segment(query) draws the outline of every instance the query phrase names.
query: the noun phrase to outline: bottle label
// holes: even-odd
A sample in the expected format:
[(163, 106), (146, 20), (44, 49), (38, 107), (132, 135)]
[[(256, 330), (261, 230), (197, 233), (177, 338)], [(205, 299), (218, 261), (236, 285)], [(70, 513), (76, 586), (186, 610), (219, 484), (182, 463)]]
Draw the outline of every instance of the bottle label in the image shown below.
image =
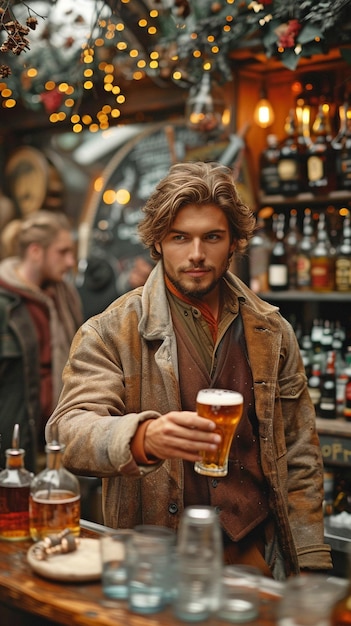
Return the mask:
[(279, 179), (278, 170), (276, 165), (271, 165), (263, 167), (261, 175), (262, 177), (262, 186), (265, 192), (275, 194), (279, 193), (280, 182)]
[(271, 265), (269, 268), (269, 285), (272, 287), (282, 287), (287, 286), (288, 282), (288, 269), (286, 265), (282, 264), (278, 264), (276, 265)]
[(320, 401), (321, 393), (319, 388), (308, 387), (308, 391), (313, 404), (316, 406), (318, 406)]
[(296, 160), (287, 158), (279, 160), (278, 168), (278, 172), (279, 176), (282, 181), (299, 180), (298, 164)]
[(349, 154), (345, 156), (341, 155), (340, 158), (340, 186), (344, 189), (351, 189), (351, 158)]
[(268, 253), (269, 253), (268, 249), (263, 246), (255, 246), (250, 249), (249, 258), (250, 287), (254, 292), (264, 291), (268, 291)]
[(324, 162), (322, 158), (318, 156), (312, 156), (308, 158), (307, 165), (307, 169), (308, 179), (310, 183), (326, 184), (326, 181), (324, 173)]
[(336, 406), (335, 401), (332, 400), (334, 399), (324, 399), (322, 398), (320, 402), (320, 409), (321, 411), (325, 411), (330, 413), (334, 413)]
[(311, 266), (311, 283), (312, 289), (330, 289), (329, 263), (328, 259), (326, 259), (324, 264), (321, 260), (316, 261), (312, 261)]
[(305, 287), (310, 286), (311, 280), (311, 263), (309, 258), (305, 256), (298, 255), (297, 260), (297, 285), (301, 287)]
[(336, 289), (340, 291), (347, 291), (351, 290), (351, 258), (337, 258), (335, 262), (335, 275)]

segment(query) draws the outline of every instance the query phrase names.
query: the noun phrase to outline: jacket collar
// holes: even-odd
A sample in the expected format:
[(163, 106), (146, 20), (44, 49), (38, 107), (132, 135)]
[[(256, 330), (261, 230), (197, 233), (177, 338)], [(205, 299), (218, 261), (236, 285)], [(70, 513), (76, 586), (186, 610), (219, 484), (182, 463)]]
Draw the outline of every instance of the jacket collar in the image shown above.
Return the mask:
[[(150, 274), (146, 282), (142, 291), (142, 313), (138, 328), (141, 335), (148, 340), (158, 340), (174, 335), (172, 322), (164, 278), (163, 262), (160, 260), (156, 265)], [(225, 276), (225, 279), (239, 300), (240, 305), (245, 305), (245, 310), (253, 315), (257, 323), (261, 323), (265, 326), (270, 324), (270, 316), (278, 311), (278, 307), (272, 305), (264, 301), (248, 288), (243, 281), (228, 271)], [(272, 319), (273, 329), (276, 325)]]

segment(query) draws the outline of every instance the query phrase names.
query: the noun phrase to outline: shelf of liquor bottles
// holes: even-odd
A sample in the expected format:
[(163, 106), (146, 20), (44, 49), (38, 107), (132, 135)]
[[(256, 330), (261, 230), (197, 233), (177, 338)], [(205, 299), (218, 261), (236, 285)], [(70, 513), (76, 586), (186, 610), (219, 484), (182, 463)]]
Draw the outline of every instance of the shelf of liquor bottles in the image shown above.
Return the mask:
[(331, 292), (321, 293), (313, 291), (286, 290), (284, 291), (270, 291), (260, 292), (259, 296), (266, 301), (278, 306), (283, 316), (287, 318), (292, 324), (295, 329), (303, 334), (307, 334), (311, 332), (314, 320), (319, 319), (326, 320), (330, 320), (344, 328), (346, 333), (346, 343), (351, 346), (351, 292)]

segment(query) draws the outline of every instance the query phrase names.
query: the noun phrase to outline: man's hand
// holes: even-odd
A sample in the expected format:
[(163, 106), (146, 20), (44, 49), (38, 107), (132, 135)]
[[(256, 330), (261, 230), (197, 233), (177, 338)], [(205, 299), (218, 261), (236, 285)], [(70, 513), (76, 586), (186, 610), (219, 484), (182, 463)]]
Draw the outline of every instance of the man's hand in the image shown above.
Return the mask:
[(212, 432), (215, 428), (215, 424), (210, 420), (199, 416), (194, 412), (186, 411), (180, 412), (172, 411), (150, 422), (146, 429), (144, 441), (144, 451), (148, 457), (154, 457), (159, 459), (180, 458), (184, 460), (196, 462), (201, 459), (199, 452), (201, 450), (215, 451), (220, 443), (221, 439), (220, 435)]

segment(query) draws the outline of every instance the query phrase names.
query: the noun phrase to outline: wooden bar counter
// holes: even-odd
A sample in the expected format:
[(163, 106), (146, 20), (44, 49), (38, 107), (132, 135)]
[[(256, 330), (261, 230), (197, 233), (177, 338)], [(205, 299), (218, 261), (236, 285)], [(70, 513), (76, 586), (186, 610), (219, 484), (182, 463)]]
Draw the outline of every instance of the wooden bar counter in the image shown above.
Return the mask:
[[(170, 608), (162, 612), (147, 616), (134, 614), (129, 611), (125, 602), (109, 600), (103, 596), (101, 582), (57, 582), (34, 573), (27, 561), (27, 551), (33, 543), (31, 541), (17, 542), (0, 541), (0, 626), (52, 626), (56, 624), (70, 626), (180, 626), (186, 624), (174, 617)], [(278, 595), (261, 592), (261, 613), (258, 621), (250, 622), (251, 626), (275, 626), (275, 612)], [(82, 523), (81, 537), (98, 538), (105, 527), (90, 522)], [(227, 622), (214, 618), (200, 623), (208, 626), (224, 626)]]

